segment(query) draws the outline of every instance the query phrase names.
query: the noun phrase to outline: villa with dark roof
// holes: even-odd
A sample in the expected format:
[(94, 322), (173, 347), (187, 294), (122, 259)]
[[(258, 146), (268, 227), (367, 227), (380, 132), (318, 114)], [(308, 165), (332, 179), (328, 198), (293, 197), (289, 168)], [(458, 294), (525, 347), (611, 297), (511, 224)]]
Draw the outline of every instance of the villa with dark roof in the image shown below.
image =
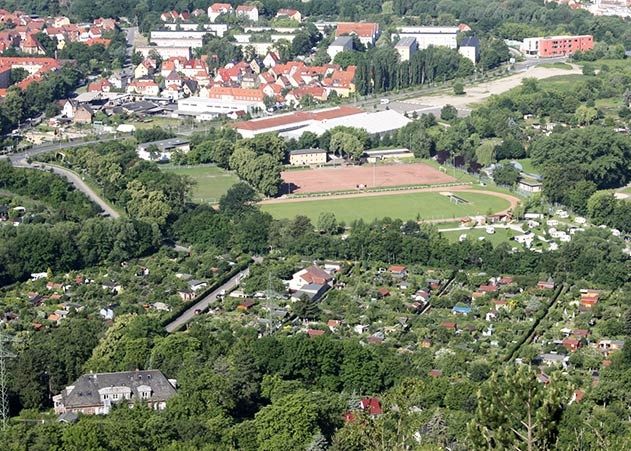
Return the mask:
[(69, 412), (89, 415), (108, 414), (114, 404), (144, 404), (155, 410), (161, 410), (165, 409), (167, 401), (176, 394), (176, 387), (177, 383), (175, 379), (167, 379), (160, 370), (137, 370), (125, 372), (84, 374), (71, 385), (66, 387), (61, 393), (53, 397), (55, 414), (60, 415)]

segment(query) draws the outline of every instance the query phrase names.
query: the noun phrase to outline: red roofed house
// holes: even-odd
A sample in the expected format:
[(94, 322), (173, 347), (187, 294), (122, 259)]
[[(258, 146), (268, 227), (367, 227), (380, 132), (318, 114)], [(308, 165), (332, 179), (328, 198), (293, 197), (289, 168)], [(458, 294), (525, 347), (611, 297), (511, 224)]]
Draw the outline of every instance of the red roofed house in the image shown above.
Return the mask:
[(360, 402), (360, 408), (370, 415), (372, 416), (381, 415), (383, 411), (380, 400), (374, 397), (365, 397)]
[(580, 304), (580, 306), (586, 309), (590, 309), (598, 303), (599, 299), (599, 293), (595, 292), (588, 292), (581, 295)]
[(288, 18), (300, 23), (302, 20), (302, 16), (301, 14), (298, 10), (294, 9), (282, 8), (280, 9), (279, 9), (276, 15), (276, 18)]
[(555, 283), (552, 281), (539, 281), (537, 284), (537, 288), (542, 289), (554, 289), (555, 287)]
[(354, 93), (356, 88), (354, 81), (356, 66), (348, 66), (346, 70), (339, 69), (335, 69), (322, 79), (322, 85), (331, 91), (335, 91), (339, 97), (347, 97)]
[(563, 346), (569, 351), (573, 352), (577, 351), (580, 346), (581, 348), (581, 344), (579, 340), (575, 338), (565, 338), (562, 342)]
[(374, 46), (376, 41), (379, 36), (380, 31), (378, 23), (352, 22), (341, 22), (337, 24), (336, 37), (339, 37), (345, 35), (356, 35), (363, 44), (367, 46)]
[(292, 279), (289, 283), (289, 290), (298, 291), (304, 286), (310, 284), (323, 285), (328, 284), (334, 279), (331, 275), (317, 266), (314, 265), (297, 272), (293, 275)]
[(326, 101), (328, 98), (328, 93), (326, 89), (321, 87), (313, 86), (307, 86), (294, 89), (285, 96), (285, 99), (288, 104), (292, 104), (295, 106), (301, 105), (301, 102), (305, 97), (310, 96), (314, 100), (322, 102)]
[(222, 14), (228, 14), (234, 11), (232, 5), (225, 3), (215, 3), (210, 5), (208, 9), (208, 16), (211, 22), (215, 22), (216, 19)]
[(456, 323), (452, 322), (442, 322), (441, 325), (444, 329), (451, 330), (456, 330), (457, 328), (457, 327)]
[(113, 31), (116, 27), (116, 20), (111, 18), (98, 18), (93, 21), (94, 25), (104, 30), (108, 30)]
[(402, 265), (392, 265), (388, 268), (388, 272), (390, 272), (393, 276), (402, 277), (406, 276), (407, 274), (407, 267)]
[(112, 88), (112, 84), (106, 79), (100, 79), (93, 82), (88, 85), (88, 92), (110, 92)]
[(45, 54), (45, 50), (42, 46), (34, 36), (29, 34), (26, 38), (20, 42), (20, 49), (22, 53), (30, 55), (41, 55)]
[(159, 85), (152, 80), (136, 80), (131, 82), (127, 85), (126, 92), (132, 94), (137, 94), (151, 96), (157, 96), (160, 91)]
[(309, 329), (307, 330), (307, 334), (311, 337), (321, 336), (325, 334), (325, 330)]

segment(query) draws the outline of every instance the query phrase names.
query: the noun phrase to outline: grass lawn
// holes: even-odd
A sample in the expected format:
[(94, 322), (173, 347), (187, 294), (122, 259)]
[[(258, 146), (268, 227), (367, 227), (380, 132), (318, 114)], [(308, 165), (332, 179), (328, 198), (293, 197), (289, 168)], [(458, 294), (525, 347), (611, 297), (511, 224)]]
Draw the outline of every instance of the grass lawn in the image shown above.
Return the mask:
[(524, 158), (526, 159), (522, 159), (514, 160), (517, 162), (521, 164), (523, 168), (524, 172), (532, 174), (539, 174), (540, 172), (540, 168), (534, 166), (533, 161), (529, 158)]
[(478, 240), (479, 237), (484, 237), (484, 240), (491, 242), (494, 246), (503, 242), (508, 242), (511, 238), (515, 236), (515, 232), (513, 230), (500, 228), (496, 228), (494, 234), (490, 234), (486, 233), (485, 229), (464, 229), (457, 231), (440, 232), (450, 241), (453, 242), (457, 242), (462, 234), (466, 234), (468, 240)]
[(193, 189), (192, 197), (193, 201), (201, 203), (217, 203), (222, 195), (225, 194), (230, 187), (239, 181), (238, 177), (232, 173), (211, 165), (187, 166), (183, 166), (163, 165), (160, 169), (182, 175), (190, 176), (196, 183)]
[(542, 64), (538, 67), (550, 68), (555, 69), (560, 69), (571, 70), (572, 66), (566, 63), (560, 62), (555, 62), (553, 63), (548, 63)]
[(538, 84), (542, 87), (552, 87), (556, 88), (569, 90), (575, 86), (577, 82), (585, 80), (591, 77), (580, 74), (570, 74), (566, 75), (560, 75), (540, 80), (538, 80)]
[(458, 217), (481, 214), (486, 214), (490, 211), (497, 212), (509, 207), (509, 201), (483, 193), (455, 193), (459, 196), (470, 203), (464, 204), (454, 204), (448, 197), (432, 192), (425, 192), (380, 196), (356, 197), (337, 199), (312, 200), (308, 201), (267, 204), (261, 206), (262, 210), (270, 213), (276, 218), (293, 218), (298, 215), (308, 216), (312, 221), (316, 221), (322, 212), (333, 212), (338, 220), (348, 222), (359, 219), (370, 221), (379, 218), (388, 217), (406, 220), (413, 220), (417, 218), (427, 220), (449, 219)]

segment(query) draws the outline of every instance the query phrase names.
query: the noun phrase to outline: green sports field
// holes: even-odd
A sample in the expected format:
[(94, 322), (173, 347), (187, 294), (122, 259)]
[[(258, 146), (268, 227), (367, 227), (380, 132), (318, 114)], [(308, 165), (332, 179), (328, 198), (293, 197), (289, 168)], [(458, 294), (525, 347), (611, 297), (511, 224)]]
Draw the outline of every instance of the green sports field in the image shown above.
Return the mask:
[(269, 212), (276, 218), (292, 218), (298, 215), (308, 216), (312, 221), (316, 221), (322, 212), (333, 212), (338, 220), (348, 222), (359, 219), (370, 221), (379, 218), (387, 217), (408, 220), (420, 219), (427, 220), (449, 219), (458, 217), (496, 212), (509, 208), (510, 204), (507, 200), (483, 193), (455, 192), (457, 196), (469, 203), (456, 204), (447, 197), (434, 192), (414, 193), (334, 199), (311, 200), (302, 202), (293, 202), (269, 204), (262, 205), (262, 210)]
[(222, 195), (225, 194), (230, 187), (239, 181), (238, 177), (232, 173), (212, 165), (186, 166), (177, 166), (168, 165), (160, 167), (164, 170), (181, 175), (186, 175), (193, 179), (196, 183), (193, 189), (192, 197), (193, 201), (201, 203), (217, 203)]

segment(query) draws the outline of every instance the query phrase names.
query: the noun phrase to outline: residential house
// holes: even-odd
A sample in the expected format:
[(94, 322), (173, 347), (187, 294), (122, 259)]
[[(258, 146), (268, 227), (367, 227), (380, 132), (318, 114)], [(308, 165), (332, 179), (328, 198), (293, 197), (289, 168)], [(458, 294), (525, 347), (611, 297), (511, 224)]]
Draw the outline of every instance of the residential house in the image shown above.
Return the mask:
[(161, 371), (157, 370), (133, 371), (109, 373), (91, 373), (80, 376), (72, 385), (68, 386), (59, 394), (53, 397), (54, 411), (58, 416), (69, 412), (90, 415), (109, 413), (112, 407), (117, 404), (130, 404), (138, 403), (143, 404), (154, 410), (165, 410), (166, 402), (176, 394), (177, 381), (173, 379), (167, 379)]
[(329, 72), (327, 74), (321, 81), (322, 86), (326, 87), (330, 91), (335, 91), (338, 96), (343, 97), (348, 97), (355, 92), (356, 88), (354, 81), (356, 66), (349, 66), (344, 70), (340, 68), (336, 68)]
[(67, 99), (62, 101), (61, 116), (70, 119), (74, 122), (80, 124), (87, 124), (92, 122), (93, 114), (94, 114), (90, 106), (86, 104), (75, 102), (77, 101)]
[(112, 85), (108, 79), (99, 79), (89, 84), (88, 83), (87, 91), (90, 92), (110, 92), (112, 88)]
[(563, 339), (562, 344), (568, 351), (573, 352), (577, 351), (581, 346), (581, 341), (575, 338), (569, 337), (568, 338)]
[(300, 12), (299, 11), (295, 9), (286, 8), (282, 8), (277, 11), (276, 18), (288, 18), (295, 21), (299, 23), (302, 22), (302, 16)]
[(129, 83), (126, 88), (126, 92), (130, 94), (137, 94), (145, 96), (158, 96), (160, 92), (160, 88), (158, 84), (152, 80), (144, 79), (142, 80), (136, 80)]
[(327, 325), (329, 328), (331, 332), (336, 332), (341, 325), (343, 323), (339, 320), (335, 320), (331, 319), (332, 320), (328, 320)]
[(310, 283), (303, 286), (292, 294), (291, 298), (294, 302), (300, 300), (306, 299), (310, 301), (317, 301), (331, 288), (329, 284)]
[(78, 124), (88, 124), (92, 123), (92, 118), (93, 120), (94, 113), (91, 107), (87, 104), (82, 103), (77, 106), (75, 111), (73, 121)]
[(340, 36), (331, 43), (327, 49), (327, 53), (331, 59), (332, 62), (337, 54), (345, 51), (349, 51), (353, 50), (353, 38), (350, 36)]
[(402, 265), (391, 265), (388, 269), (388, 271), (393, 277), (402, 278), (407, 276), (407, 267)]
[(554, 281), (550, 280), (546, 281), (539, 281), (537, 284), (537, 288), (541, 289), (552, 290), (555, 288), (555, 284)]
[(154, 60), (146, 58), (142, 62), (138, 64), (134, 70), (134, 79), (141, 79), (151, 77), (154, 73), (157, 67)]
[(401, 62), (409, 61), (418, 49), (417, 43), (415, 37), (404, 37), (398, 41), (395, 45), (395, 49), (399, 55)]
[(293, 274), (292, 279), (288, 282), (288, 286), (291, 291), (301, 290), (305, 286), (309, 284), (324, 285), (330, 285), (334, 277), (328, 272), (314, 265), (312, 265)]
[(257, 7), (253, 5), (239, 5), (236, 9), (236, 13), (237, 17), (244, 17), (253, 22), (257, 22), (259, 19), (259, 11)]
[(276, 66), (276, 65), (280, 63), (280, 59), (279, 55), (275, 52), (272, 52), (272, 51), (267, 53), (263, 60), (263, 65), (267, 68), (272, 68)]
[(536, 361), (547, 366), (560, 365), (564, 367), (567, 366), (567, 362), (569, 358), (565, 355), (553, 353), (546, 353), (540, 355), (536, 357), (535, 361)]
[(225, 3), (215, 3), (210, 5), (207, 12), (210, 21), (214, 23), (218, 17), (222, 14), (231, 14), (234, 10), (231, 4)]
[(588, 291), (588, 292), (581, 294), (580, 302), (580, 306), (584, 309), (591, 309), (598, 303), (600, 295), (596, 292)]
[(471, 37), (466, 37), (461, 40), (458, 50), (459, 54), (473, 62), (473, 64), (477, 64), (479, 60), (480, 54), (480, 43), (479, 39), (475, 36), (469, 36)]

